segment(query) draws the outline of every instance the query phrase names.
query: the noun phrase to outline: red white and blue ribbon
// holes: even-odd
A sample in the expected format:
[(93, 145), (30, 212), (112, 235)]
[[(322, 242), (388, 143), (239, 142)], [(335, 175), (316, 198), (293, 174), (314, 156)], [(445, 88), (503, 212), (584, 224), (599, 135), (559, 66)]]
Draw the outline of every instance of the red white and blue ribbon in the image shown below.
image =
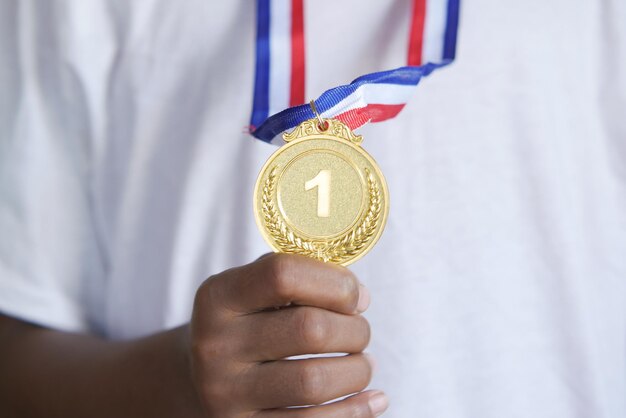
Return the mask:
[[(315, 100), (316, 107), (322, 118), (335, 118), (345, 123), (353, 130), (369, 122), (379, 122), (395, 117), (402, 109), (415, 92), (415, 88), (422, 78), (435, 70), (451, 63), (455, 57), (460, 0), (414, 0), (409, 39), (407, 66), (364, 75), (347, 84), (329, 89)], [(257, 0), (257, 31), (255, 87), (250, 131), (254, 137), (270, 143), (280, 134), (315, 116), (309, 104), (305, 102), (305, 56), (303, 0)]]

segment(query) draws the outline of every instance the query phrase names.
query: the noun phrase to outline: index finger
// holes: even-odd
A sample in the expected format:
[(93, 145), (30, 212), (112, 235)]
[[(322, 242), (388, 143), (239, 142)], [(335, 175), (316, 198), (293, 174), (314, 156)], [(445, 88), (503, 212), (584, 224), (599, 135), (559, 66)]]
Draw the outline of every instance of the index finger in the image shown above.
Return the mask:
[(304, 256), (284, 254), (272, 254), (247, 265), (229, 270), (212, 278), (211, 288), (220, 304), (231, 311), (242, 314), (250, 313), (274, 307), (284, 307), (292, 304), (317, 307), (345, 314), (355, 314), (363, 312), (369, 305), (369, 292), (347, 268), (329, 263), (324, 263)]

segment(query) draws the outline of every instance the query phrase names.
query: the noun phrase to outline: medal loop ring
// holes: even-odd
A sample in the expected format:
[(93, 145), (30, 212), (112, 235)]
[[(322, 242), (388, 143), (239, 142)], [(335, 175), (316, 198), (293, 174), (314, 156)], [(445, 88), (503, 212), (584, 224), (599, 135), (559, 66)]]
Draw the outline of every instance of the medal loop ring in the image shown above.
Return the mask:
[(316, 100), (311, 100), (310, 102), (310, 106), (312, 110), (312, 111), (317, 119), (318, 123), (318, 128), (323, 131), (327, 130), (329, 126), (328, 122), (323, 119), (318, 112), (316, 108), (315, 101)]

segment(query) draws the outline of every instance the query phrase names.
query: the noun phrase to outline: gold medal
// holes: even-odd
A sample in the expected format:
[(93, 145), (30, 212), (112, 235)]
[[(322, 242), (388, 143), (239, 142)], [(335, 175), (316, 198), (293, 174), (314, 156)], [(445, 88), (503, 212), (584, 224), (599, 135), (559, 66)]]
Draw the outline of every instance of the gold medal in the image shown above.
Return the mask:
[[(318, 118), (307, 120), (283, 137), (287, 144), (278, 149), (266, 162), (257, 179), (254, 195), (254, 207), (257, 224), (264, 238), (276, 252), (300, 254), (323, 261), (346, 265), (351, 264), (369, 251), (382, 234), (388, 213), (388, 193), (385, 180), (376, 162), (361, 148), (362, 137), (354, 134), (344, 123), (334, 119), (321, 119), (318, 114)], [(314, 103), (310, 103), (316, 115)]]

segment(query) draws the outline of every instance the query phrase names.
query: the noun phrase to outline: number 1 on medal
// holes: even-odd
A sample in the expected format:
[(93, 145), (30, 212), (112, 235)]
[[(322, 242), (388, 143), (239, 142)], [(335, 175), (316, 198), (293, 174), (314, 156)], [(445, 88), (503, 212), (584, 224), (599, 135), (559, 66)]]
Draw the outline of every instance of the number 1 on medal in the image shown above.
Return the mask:
[(321, 170), (313, 179), (305, 182), (305, 192), (318, 187), (317, 216), (320, 217), (330, 217), (330, 192), (331, 170)]

